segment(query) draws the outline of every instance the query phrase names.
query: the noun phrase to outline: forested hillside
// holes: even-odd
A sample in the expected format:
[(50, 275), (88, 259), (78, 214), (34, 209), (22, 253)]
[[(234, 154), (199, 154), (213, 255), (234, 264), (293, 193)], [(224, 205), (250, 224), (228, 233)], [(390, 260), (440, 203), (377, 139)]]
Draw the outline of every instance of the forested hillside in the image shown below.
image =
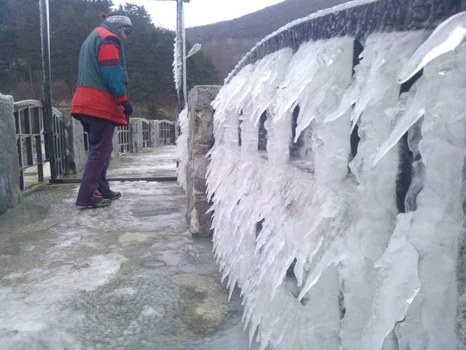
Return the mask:
[[(133, 34), (128, 42), (124, 44), (128, 63), (128, 70), (130, 79), (129, 92), (130, 99), (140, 112), (151, 118), (173, 118), (176, 105), (176, 92), (174, 86), (172, 73), (174, 32), (161, 28), (157, 28), (152, 24), (151, 19), (144, 7), (128, 4), (124, 8), (133, 22)], [(30, 99), (41, 99), (42, 70), (40, 39), (40, 25), (38, 0), (0, 0), (0, 93), (13, 95), (15, 100)], [(68, 105), (72, 96), (77, 74), (77, 65), (80, 47), (83, 41), (93, 28), (101, 23), (100, 14), (108, 12), (113, 5), (110, 0), (50, 0), (51, 48), (53, 95), (54, 105)], [(188, 86), (219, 83), (216, 70), (211, 60), (205, 57), (201, 51), (188, 60)]]
[(246, 53), (258, 42), (266, 36), (288, 23), (296, 19), (308, 16), (310, 14), (323, 9), (339, 5), (350, 0), (287, 0), (287, 1), (268, 7), (264, 9), (233, 20), (221, 22), (209, 25), (190, 28), (187, 29), (187, 38), (193, 43), (200, 42), (203, 46), (203, 52), (210, 57), (211, 57), (215, 65), (219, 70), (221, 78), (224, 79)]

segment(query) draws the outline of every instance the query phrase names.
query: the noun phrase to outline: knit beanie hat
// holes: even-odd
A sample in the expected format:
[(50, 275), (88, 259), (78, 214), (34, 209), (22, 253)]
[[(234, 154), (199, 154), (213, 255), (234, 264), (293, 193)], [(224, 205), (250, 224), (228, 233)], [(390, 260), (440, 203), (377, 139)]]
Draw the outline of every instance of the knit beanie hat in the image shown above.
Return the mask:
[(125, 15), (121, 14), (116, 14), (114, 15), (110, 15), (105, 18), (105, 21), (111, 23), (117, 27), (115, 28), (128, 27), (132, 27), (132, 24), (130, 18)]

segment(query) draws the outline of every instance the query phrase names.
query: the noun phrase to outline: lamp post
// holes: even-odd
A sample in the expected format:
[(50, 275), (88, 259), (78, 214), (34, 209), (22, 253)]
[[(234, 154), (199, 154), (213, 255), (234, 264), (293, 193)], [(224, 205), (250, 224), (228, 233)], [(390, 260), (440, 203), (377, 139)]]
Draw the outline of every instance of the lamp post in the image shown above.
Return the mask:
[(51, 182), (55, 181), (57, 176), (54, 147), (55, 142), (54, 138), (53, 119), (52, 97), (51, 86), (51, 70), (50, 47), (50, 25), (49, 4), (49, 0), (39, 0), (40, 18), (41, 44), (42, 57), (43, 75), (44, 124), (45, 143), (46, 153), (49, 161), (51, 173)]
[(177, 18), (176, 35), (174, 53), (174, 61), (173, 65), (174, 69), (174, 79), (177, 92), (178, 108), (178, 113), (180, 113), (187, 104), (186, 68), (186, 41), (185, 37), (184, 14), (184, 3), (189, 3), (191, 0), (154, 0), (157, 1), (177, 1)]
[(177, 89), (178, 93), (178, 104), (179, 114), (187, 104), (187, 97), (186, 74), (186, 44), (185, 35), (184, 14), (184, 10), (183, 6), (184, 2), (189, 2), (189, 0), (177, 0), (177, 25), (176, 50), (178, 54), (174, 56), (178, 58), (178, 62), (173, 63), (178, 67), (175, 73), (175, 81), (178, 81), (178, 85)]

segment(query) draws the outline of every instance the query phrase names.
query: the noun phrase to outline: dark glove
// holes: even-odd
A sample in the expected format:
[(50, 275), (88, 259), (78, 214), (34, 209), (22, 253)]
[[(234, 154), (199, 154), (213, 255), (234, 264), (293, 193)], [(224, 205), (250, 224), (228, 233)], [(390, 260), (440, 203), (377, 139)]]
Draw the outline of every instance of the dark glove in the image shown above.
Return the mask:
[(131, 103), (127, 100), (125, 102), (124, 100), (121, 104), (124, 108), (124, 113), (126, 117), (132, 116), (133, 110)]

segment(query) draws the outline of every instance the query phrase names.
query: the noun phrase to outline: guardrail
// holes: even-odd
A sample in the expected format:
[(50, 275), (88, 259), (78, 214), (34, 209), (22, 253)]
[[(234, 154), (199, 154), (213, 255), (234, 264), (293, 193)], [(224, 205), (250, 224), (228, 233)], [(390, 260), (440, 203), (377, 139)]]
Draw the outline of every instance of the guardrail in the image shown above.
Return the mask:
[(176, 139), (176, 136), (175, 123), (167, 120), (159, 120), (159, 138), (162, 145), (174, 144)]
[[(44, 106), (41, 101), (33, 100), (25, 100), (14, 103), (14, 113), (18, 155), (19, 159), (20, 185), (20, 189), (23, 190), (42, 182), (48, 178), (55, 179), (64, 175), (65, 171), (65, 152), (64, 127), (62, 115), (58, 110), (53, 109), (53, 135), (46, 135), (44, 125), (45, 120), (44, 111)], [(53, 141), (53, 146), (54, 156), (48, 155), (46, 144)], [(50, 161), (54, 161), (56, 174), (51, 174)]]
[[(20, 178), (20, 189), (24, 190), (45, 181), (53, 182), (62, 178), (66, 173), (68, 166), (66, 146), (65, 123), (62, 113), (58, 109), (52, 108), (52, 134), (47, 134), (45, 125), (47, 121), (44, 105), (40, 100), (25, 100), (14, 103), (14, 115)], [(176, 140), (175, 123), (167, 120), (149, 120), (141, 118), (133, 118), (133, 122), (138, 124), (127, 126), (118, 126), (116, 130), (115, 149), (120, 153), (137, 152), (146, 148), (174, 144)], [(85, 155), (89, 150), (89, 141), (87, 133), (77, 129), (80, 134), (77, 138), (83, 138), (83, 145), (72, 150), (75, 154), (70, 155), (70, 159), (85, 159)], [(83, 155), (78, 157), (76, 151)], [(52, 147), (47, 146), (52, 142)]]
[(130, 133), (129, 128), (128, 126), (118, 126), (117, 129), (118, 136), (119, 150), (120, 153), (127, 153), (132, 151), (131, 142), (131, 137)]
[(150, 138), (151, 128), (151, 123), (147, 120), (143, 120), (142, 123), (142, 128), (143, 144), (143, 148), (145, 148), (152, 147)]

